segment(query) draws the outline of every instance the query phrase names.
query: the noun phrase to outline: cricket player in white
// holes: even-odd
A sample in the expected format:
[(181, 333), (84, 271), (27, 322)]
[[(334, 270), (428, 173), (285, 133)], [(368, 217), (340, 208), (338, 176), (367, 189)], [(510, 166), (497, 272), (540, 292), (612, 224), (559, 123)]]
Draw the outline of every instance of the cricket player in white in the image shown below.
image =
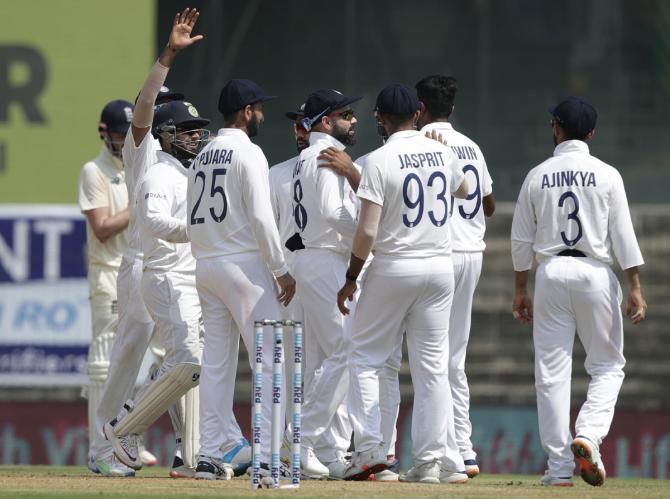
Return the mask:
[[(119, 302), (119, 323), (110, 361), (110, 370), (96, 417), (97, 430), (94, 441), (99, 456), (111, 455), (112, 449), (110, 443), (105, 440), (102, 429), (105, 424), (116, 416), (123, 403), (132, 397), (138, 372), (154, 331), (154, 323), (142, 300), (141, 285), (143, 260), (136, 202), (140, 182), (149, 168), (157, 162), (157, 153), (160, 149), (160, 145), (149, 132), (153, 121), (155, 103), (182, 100), (183, 95), (172, 92), (163, 85), (170, 67), (178, 53), (185, 48), (202, 39), (202, 35), (190, 36), (199, 14), (195, 9), (186, 9), (175, 17), (168, 44), (151, 70), (138, 97), (131, 128), (126, 136), (123, 148), (124, 165), (126, 170), (126, 183), (131, 206), (129, 229), (129, 244), (122, 260), (117, 283)], [(176, 455), (170, 475), (174, 477), (192, 476), (192, 472), (184, 464), (180, 455)], [(239, 427), (233, 432), (235, 425), (231, 425), (230, 443), (243, 440)], [(181, 436), (176, 434), (178, 444)]]
[[(646, 304), (641, 291), (638, 267), (644, 263), (633, 228), (622, 178), (616, 169), (590, 155), (586, 142), (593, 136), (597, 115), (592, 105), (580, 98), (570, 96), (551, 110), (555, 148), (553, 156), (529, 172), (521, 188), (514, 215), (511, 234), (513, 260), (516, 278), (513, 314), (522, 323), (532, 323), (535, 354), (535, 381), (541, 442), (548, 456), (548, 469), (540, 484), (551, 486), (571, 486), (575, 456), (580, 464), (582, 478), (592, 486), (602, 485), (606, 476), (598, 448), (610, 428), (619, 391), (624, 377), (623, 330), (621, 309), (622, 291), (611, 266), (615, 257), (628, 277), (629, 289), (626, 310), (635, 325), (645, 319)], [(570, 393), (572, 358), (575, 330), (586, 351), (585, 369), (591, 377), (586, 400), (580, 410), (575, 423), (576, 438), (572, 439), (570, 428)], [(535, 285), (534, 306), (527, 289), (528, 276), (534, 256), (538, 263)]]
[[(225, 440), (225, 433), (231, 419), (240, 335), (244, 340), (253, 363), (254, 341), (254, 320), (281, 318), (280, 302), (287, 306), (295, 292), (295, 283), (285, 262), (271, 207), (268, 176), (268, 163), (261, 149), (251, 142), (263, 120), (263, 102), (270, 99), (257, 84), (249, 80), (230, 80), (222, 90), (219, 101), (219, 109), (223, 114), (225, 126), (192, 163), (188, 187), (188, 227), (193, 254), (196, 259), (196, 283), (201, 302), (205, 329), (205, 338), (200, 385), (201, 392), (200, 457), (195, 476), (210, 471)], [(272, 355), (264, 355), (262, 432), (269, 437), (271, 429)], [(265, 472), (269, 474), (270, 456), (270, 438), (264, 438), (261, 459)], [(267, 333), (264, 337), (264, 352), (272, 351), (273, 337)], [(275, 279), (281, 289), (277, 294)]]
[(100, 138), (105, 142), (98, 156), (84, 165), (79, 178), (79, 205), (87, 220), (87, 244), (88, 278), (91, 304), (92, 334), (88, 363), (89, 384), (87, 388), (89, 432), (89, 464), (92, 470), (109, 475), (129, 476), (135, 473), (115, 460), (110, 450), (104, 454), (94, 447), (96, 429), (95, 416), (109, 370), (110, 355), (118, 322), (118, 314), (116, 282), (121, 258), (128, 244), (127, 229), (129, 214), (127, 193), (121, 153), (123, 139), (133, 117), (133, 106), (129, 101), (115, 100), (110, 102), (103, 108), (99, 125)]
[(479, 474), (479, 469), (471, 440), (472, 428), (469, 416), (469, 390), (465, 368), (466, 353), (470, 332), (473, 295), (481, 273), (483, 254), (485, 247), (484, 237), (486, 224), (485, 216), (490, 217), (496, 208), (492, 188), (492, 182), (483, 154), (476, 143), (464, 135), (456, 131), (448, 120), (454, 108), (454, 100), (457, 89), (456, 80), (450, 77), (434, 75), (423, 79), (416, 84), (418, 98), (424, 104), (418, 120), (418, 125), (423, 133), (435, 131), (441, 135), (457, 159), (458, 165), (467, 179), (470, 190), (465, 198), (456, 202), (452, 199), (450, 207), (450, 224), (452, 243), (452, 260), (454, 268), (454, 294), (449, 325), (449, 379), (453, 401), (456, 440), (469, 478)]
[[(303, 414), (301, 461), (302, 473), (310, 478), (343, 478), (347, 465), (345, 454), (349, 446), (351, 431), (345, 411), (338, 414), (338, 409), (345, 400), (349, 390), (349, 374), (346, 367), (347, 347), (350, 325), (336, 308), (336, 294), (344, 282), (343, 275), (346, 268), (346, 254), (350, 249), (355, 227), (355, 206), (347, 200), (354, 197), (349, 181), (329, 168), (319, 168), (319, 157), (324, 150), (330, 148), (340, 151), (355, 143), (355, 126), (357, 121), (350, 106), (361, 97), (347, 97), (334, 90), (322, 89), (311, 93), (305, 104), (304, 126), (310, 130), (310, 147), (302, 151), (293, 173), (292, 195), (295, 225), (305, 247), (295, 257), (294, 272), (298, 286), (298, 296), (303, 307), (308, 349), (307, 356), (309, 363), (315, 370), (311, 381), (305, 385)], [(316, 455), (315, 448), (327, 432), (333, 432), (336, 447), (325, 449), (320, 445), (321, 455)]]
[(412, 421), (412, 450), (415, 466), (399, 478), (403, 481), (431, 483), (462, 483), (468, 480), (454, 437), (452, 401), (448, 377), (448, 328), (454, 281), (448, 220), (450, 196), (465, 197), (468, 186), (449, 149), (414, 130), (420, 104), (414, 90), (399, 84), (390, 84), (377, 97), (377, 118), (389, 136), (387, 143), (369, 155), (365, 163), (358, 192), (362, 205), (345, 284), (338, 294), (338, 306), (343, 313), (350, 312), (344, 303), (353, 297), (359, 273), (374, 243), (375, 256), (370, 267), (355, 315), (348, 359), (352, 385), (350, 404), (356, 450), (345, 478), (359, 481), (387, 468), (386, 450), (380, 426), (379, 391), (379, 374), (402, 339), (402, 330), (406, 331), (410, 365), (415, 393)]

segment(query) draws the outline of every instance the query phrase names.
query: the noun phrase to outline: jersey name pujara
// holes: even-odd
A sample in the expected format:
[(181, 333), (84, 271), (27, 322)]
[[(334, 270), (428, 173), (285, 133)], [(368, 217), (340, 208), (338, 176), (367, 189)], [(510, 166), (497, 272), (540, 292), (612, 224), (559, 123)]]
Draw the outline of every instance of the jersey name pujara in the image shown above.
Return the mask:
[(219, 148), (205, 151), (194, 160), (193, 164), (193, 168), (204, 166), (211, 164), (232, 164), (232, 160), (234, 151), (231, 149), (217, 149)]
[(541, 188), (566, 187), (596, 187), (596, 180), (594, 172), (586, 171), (577, 171), (567, 170), (569, 171), (554, 172), (542, 175), (542, 181)]
[(400, 169), (412, 168), (445, 166), (444, 160), (442, 155), (443, 153), (439, 151), (434, 152), (417, 153), (403, 154), (399, 154), (397, 155), (400, 162)]

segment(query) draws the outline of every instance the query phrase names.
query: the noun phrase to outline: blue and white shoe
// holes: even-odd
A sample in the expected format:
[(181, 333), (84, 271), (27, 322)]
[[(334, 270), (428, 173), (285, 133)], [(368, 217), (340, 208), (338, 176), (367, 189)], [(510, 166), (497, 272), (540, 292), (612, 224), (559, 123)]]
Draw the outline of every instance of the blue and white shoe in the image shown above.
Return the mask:
[(229, 465), (233, 468), (234, 476), (242, 476), (252, 464), (252, 454), (251, 447), (247, 439), (243, 437), (242, 441), (240, 443), (223, 455), (222, 462)]
[(114, 454), (113, 454), (106, 458), (96, 458), (90, 455), (87, 466), (91, 471), (106, 477), (135, 477), (135, 470), (132, 469), (119, 461)]

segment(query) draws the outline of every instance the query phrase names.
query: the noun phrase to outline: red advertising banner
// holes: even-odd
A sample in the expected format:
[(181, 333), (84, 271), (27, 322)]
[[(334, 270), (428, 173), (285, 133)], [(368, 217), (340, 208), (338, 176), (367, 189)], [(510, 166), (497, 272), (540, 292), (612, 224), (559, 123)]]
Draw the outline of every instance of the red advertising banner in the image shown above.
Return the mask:
[[(35, 402), (0, 402), (0, 464), (86, 465), (88, 450), (85, 403)], [(482, 471), (486, 473), (517, 473), (541, 475), (546, 467), (546, 457), (539, 442), (535, 408), (498, 408), (473, 408), (471, 415), (473, 426), (473, 439)], [(601, 449), (608, 476), (631, 477), (651, 477), (663, 479), (670, 477), (670, 412), (618, 412), (615, 417), (611, 432)], [(146, 433), (145, 444), (155, 455), (163, 466), (171, 463), (174, 450), (174, 438), (169, 419), (165, 415)], [(402, 406), (399, 417), (397, 450), (403, 470), (411, 467), (411, 407)], [(250, 409), (249, 405), (237, 405), (236, 415), (245, 435), (249, 435)]]

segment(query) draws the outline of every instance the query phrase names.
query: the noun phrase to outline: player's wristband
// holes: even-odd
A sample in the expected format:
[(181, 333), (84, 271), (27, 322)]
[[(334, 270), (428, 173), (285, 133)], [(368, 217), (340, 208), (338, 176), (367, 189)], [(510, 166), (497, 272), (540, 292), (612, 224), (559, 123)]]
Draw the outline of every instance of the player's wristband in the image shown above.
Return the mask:
[(355, 282), (360, 274), (365, 263), (365, 259), (360, 258), (351, 253), (349, 267), (345, 276), (347, 280)]

